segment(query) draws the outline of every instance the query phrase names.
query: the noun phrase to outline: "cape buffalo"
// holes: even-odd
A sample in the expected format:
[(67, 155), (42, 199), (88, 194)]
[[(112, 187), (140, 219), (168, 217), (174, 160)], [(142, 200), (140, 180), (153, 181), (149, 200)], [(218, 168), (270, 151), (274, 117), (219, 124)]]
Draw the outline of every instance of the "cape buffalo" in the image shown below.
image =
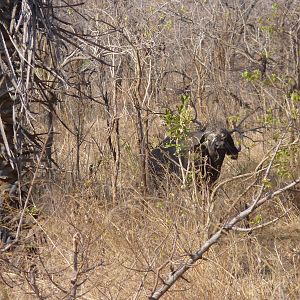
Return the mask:
[(182, 172), (193, 171), (198, 185), (200, 186), (201, 182), (205, 182), (209, 188), (219, 178), (225, 155), (229, 155), (231, 158), (236, 160), (241, 149), (236, 147), (232, 137), (231, 132), (223, 128), (219, 129), (209, 130), (201, 130), (189, 133), (185, 140), (176, 140), (169, 137), (166, 138), (161, 142), (159, 146), (151, 151), (149, 161), (149, 167), (151, 174), (161, 181), (162, 181), (166, 174), (174, 174), (182, 178)]

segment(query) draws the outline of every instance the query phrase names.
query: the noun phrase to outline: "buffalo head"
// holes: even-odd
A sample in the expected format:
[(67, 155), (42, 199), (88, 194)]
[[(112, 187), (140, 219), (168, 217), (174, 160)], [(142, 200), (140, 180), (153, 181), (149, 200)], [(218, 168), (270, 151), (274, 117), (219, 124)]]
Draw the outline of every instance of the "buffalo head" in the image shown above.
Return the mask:
[(221, 169), (225, 156), (226, 155), (230, 156), (230, 158), (236, 160), (241, 149), (240, 147), (236, 147), (230, 132), (227, 130), (222, 128), (220, 129), (209, 130), (204, 132), (201, 138), (197, 143), (193, 142), (193, 151), (197, 153), (197, 157), (195, 161), (196, 171), (198, 171), (197, 181), (206, 181), (210, 186), (217, 180), (220, 175)]

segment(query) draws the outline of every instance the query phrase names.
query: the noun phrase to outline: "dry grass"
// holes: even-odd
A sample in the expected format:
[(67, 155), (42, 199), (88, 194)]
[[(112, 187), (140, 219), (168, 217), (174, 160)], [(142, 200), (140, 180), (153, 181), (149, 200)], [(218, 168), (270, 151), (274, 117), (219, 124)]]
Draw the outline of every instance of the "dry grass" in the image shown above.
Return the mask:
[[(199, 198), (191, 197), (190, 192), (176, 188), (165, 196), (143, 197), (132, 188), (120, 192), (118, 205), (112, 206), (102, 193), (95, 196), (95, 183), (88, 182), (77, 188), (67, 192), (62, 189), (54, 188), (48, 196), (52, 203), (39, 222), (48, 238), (46, 243), (40, 245), (39, 254), (27, 260), (20, 259), (20, 254), (12, 253), (8, 263), (3, 264), (6, 270), (2, 275), (11, 288), (5, 288), (9, 297), (4, 299), (36, 299), (38, 294), (41, 299), (60, 299), (69, 298), (74, 282), (74, 236), (79, 235), (78, 256), (78, 282), (85, 281), (77, 290), (78, 299), (146, 299), (159, 279), (178, 266), (206, 240), (208, 232), (207, 216), (203, 210), (206, 204)], [(278, 222), (251, 234), (235, 232), (229, 234), (215, 246), (165, 295), (165, 299), (299, 299), (300, 234), (300, 220), (298, 212), (294, 209)], [(266, 220), (281, 213), (289, 207), (291, 203), (278, 200), (263, 207), (255, 214)], [(215, 206), (214, 216), (225, 216), (230, 203), (240, 191), (229, 192), (225, 189), (217, 195), (216, 201), (223, 204)]]
[[(280, 1), (280, 9), (271, 1), (260, 1), (251, 8), (238, 1), (232, 7), (220, 1), (185, 1), (186, 8), (178, 1), (171, 1), (162, 5), (160, 1), (147, 1), (147, 9), (138, 1), (87, 1), (79, 15), (58, 7), (58, 16), (63, 20), (70, 20), (70, 31), (94, 32), (90, 38), (94, 43), (98, 31), (100, 45), (110, 45), (117, 53), (107, 53), (108, 65), (103, 65), (95, 59), (103, 51), (94, 44), (80, 45), (79, 55), (94, 54), (63, 71), (70, 77), (68, 83), (53, 83), (53, 92), (57, 98), (53, 115), (55, 131), (53, 157), (59, 167), (50, 175), (41, 173), (32, 196), (34, 204), (42, 211), (35, 222), (29, 213), (27, 217), (36, 224), (16, 248), (0, 257), (1, 278), (0, 299), (108, 299), (112, 300), (147, 299), (168, 274), (182, 264), (225, 222), (240, 211), (264, 187), (264, 193), (275, 190), (292, 179), (276, 176), (276, 161), (268, 177), (268, 187), (262, 180), (271, 153), (279, 138), (284, 135), (284, 144), (299, 147), (299, 100), (293, 101), (290, 93), (297, 91), (292, 78), (299, 78), (298, 49), (297, 39), (299, 18), (295, 2)], [(268, 201), (251, 215), (250, 226), (261, 224), (284, 214), (277, 222), (248, 234), (238, 231), (230, 232), (208, 251), (162, 298), (172, 300), (225, 299), (300, 299), (300, 235), (299, 194), (288, 192)], [(221, 185), (211, 200), (205, 192), (181, 188), (179, 184), (169, 184), (164, 192), (153, 191), (145, 196), (142, 192), (140, 160), (137, 140), (138, 122), (142, 123), (152, 145), (160, 141), (166, 130), (156, 112), (164, 113), (166, 106), (175, 110), (185, 89), (191, 90), (191, 99), (196, 103), (201, 121), (224, 126), (249, 114), (244, 128), (266, 126), (260, 132), (247, 133), (252, 139), (245, 139), (238, 162), (226, 160), (218, 184), (234, 176), (250, 175), (233, 179)], [(32, 104), (36, 132), (48, 132), (47, 116), (49, 111), (39, 104)], [(293, 175), (299, 176), (300, 155), (289, 148), (288, 165), (282, 164)], [(120, 142), (120, 166), (115, 199), (112, 190), (115, 162), (112, 149)], [(259, 79), (244, 78), (247, 73), (262, 69), (265, 58), (268, 62)], [(107, 92), (110, 107), (105, 107), (103, 95)], [(64, 55), (68, 56), (75, 50), (70, 46)], [(254, 6), (254, 10), (248, 19), (244, 19)]]
[[(120, 172), (117, 203), (112, 203), (110, 184), (112, 168), (109, 153), (102, 156), (102, 161), (96, 173), (89, 175), (89, 164), (98, 159), (96, 150), (86, 148), (82, 150), (81, 162), (82, 180), (74, 178), (74, 158), (70, 155), (75, 147), (75, 142), (69, 134), (59, 136), (61, 166), (65, 166), (64, 172), (56, 174), (52, 181), (37, 181), (36, 191), (33, 197), (37, 206), (41, 207), (42, 213), (31, 233), (23, 242), (29, 248), (38, 248), (36, 252), (28, 256), (28, 250), (21, 247), (3, 257), (1, 263), (3, 282), (2, 289), (8, 296), (1, 299), (70, 299), (75, 284), (81, 283), (76, 290), (78, 299), (147, 299), (155, 287), (168, 274), (179, 266), (206, 241), (209, 235), (218, 229), (220, 225), (241, 210), (257, 191), (260, 185), (260, 181), (252, 186), (247, 193), (242, 194), (258, 175), (229, 181), (218, 190), (212, 201), (203, 193), (170, 184), (165, 192), (154, 192), (146, 196), (141, 195), (138, 180), (138, 163), (134, 156), (136, 150), (124, 142)], [(231, 232), (205, 254), (204, 258), (195, 265), (164, 295), (164, 299), (300, 299), (300, 247), (300, 222), (299, 213), (288, 193), (265, 204), (251, 215), (250, 226), (269, 221), (286, 212), (285, 216), (276, 223), (249, 234), (238, 232)], [(257, 145), (254, 150), (242, 152), (237, 162), (226, 159), (219, 183), (229, 177), (253, 172), (263, 156), (263, 149)], [(37, 238), (31, 238), (34, 231), (41, 237), (47, 238), (47, 242), (42, 242)], [(274, 177), (273, 188), (277, 188), (281, 183)], [(78, 254), (73, 253), (77, 242)], [(123, 139), (132, 141), (132, 135)], [(98, 126), (90, 134), (95, 134)], [(130, 126), (129, 135), (134, 130)], [(79, 261), (74, 263), (74, 256)]]

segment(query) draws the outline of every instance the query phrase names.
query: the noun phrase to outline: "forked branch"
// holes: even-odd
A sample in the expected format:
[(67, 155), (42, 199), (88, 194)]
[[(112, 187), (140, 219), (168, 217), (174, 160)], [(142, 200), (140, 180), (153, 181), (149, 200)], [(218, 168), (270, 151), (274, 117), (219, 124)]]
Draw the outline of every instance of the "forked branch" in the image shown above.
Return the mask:
[(203, 245), (200, 249), (194, 253), (190, 255), (190, 257), (184, 264), (179, 267), (174, 271), (168, 275), (167, 279), (163, 281), (162, 286), (158, 289), (152, 292), (151, 296), (148, 298), (151, 300), (156, 300), (161, 298), (175, 283), (178, 279), (182, 278), (183, 274), (195, 265), (198, 260), (203, 259), (203, 255), (210, 249), (210, 247), (217, 243), (223, 235), (227, 234), (230, 231), (236, 229), (234, 225), (245, 219), (254, 211), (263, 204), (267, 201), (280, 194), (292, 188), (300, 182), (300, 177), (290, 183), (279, 189), (273, 192), (268, 193), (262, 197), (259, 193), (258, 197), (254, 198), (251, 204), (244, 210), (239, 213), (230, 220), (223, 225), (222, 228), (212, 235)]

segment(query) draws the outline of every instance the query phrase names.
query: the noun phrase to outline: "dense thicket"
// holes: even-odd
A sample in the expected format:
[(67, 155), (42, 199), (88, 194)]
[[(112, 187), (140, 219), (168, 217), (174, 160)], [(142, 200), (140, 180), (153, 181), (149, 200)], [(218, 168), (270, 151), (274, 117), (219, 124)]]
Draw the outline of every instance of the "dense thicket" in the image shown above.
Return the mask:
[[(120, 1), (98, 1), (6, 0), (0, 2), (0, 147), (1, 237), (2, 241), (1, 276), (8, 294), (19, 298), (26, 293), (33, 298), (75, 298), (86, 293), (92, 299), (142, 299), (152, 294), (154, 300), (160, 297), (156, 291), (165, 286), (164, 276), (173, 274), (188, 262), (194, 264), (193, 255), (219, 228), (247, 232), (251, 229), (229, 226), (230, 220), (253, 201), (255, 209), (250, 215), (250, 227), (254, 227), (252, 235), (234, 235), (212, 241), (219, 245), (206, 254), (208, 259), (190, 271), (189, 279), (178, 277), (176, 292), (169, 291), (171, 299), (222, 298), (225, 285), (227, 298), (251, 299), (279, 297), (297, 299), (299, 294), (297, 265), (299, 261), (299, 210), (299, 197), (296, 183), (299, 177), (300, 27), (300, 6), (297, 0), (231, 0), (150, 1), (146, 0)], [(180, 114), (179, 106), (183, 98), (189, 100), (190, 106), (185, 113), (189, 116), (196, 109), (198, 119), (204, 124), (231, 129), (240, 123), (242, 151), (238, 163), (227, 162), (214, 189), (208, 193), (189, 186), (174, 185), (166, 178), (164, 192), (152, 191), (147, 164), (149, 149), (157, 145), (168, 130), (168, 117)], [(277, 232), (288, 239), (287, 243), (277, 242)], [(268, 226), (274, 223), (274, 233)]]

